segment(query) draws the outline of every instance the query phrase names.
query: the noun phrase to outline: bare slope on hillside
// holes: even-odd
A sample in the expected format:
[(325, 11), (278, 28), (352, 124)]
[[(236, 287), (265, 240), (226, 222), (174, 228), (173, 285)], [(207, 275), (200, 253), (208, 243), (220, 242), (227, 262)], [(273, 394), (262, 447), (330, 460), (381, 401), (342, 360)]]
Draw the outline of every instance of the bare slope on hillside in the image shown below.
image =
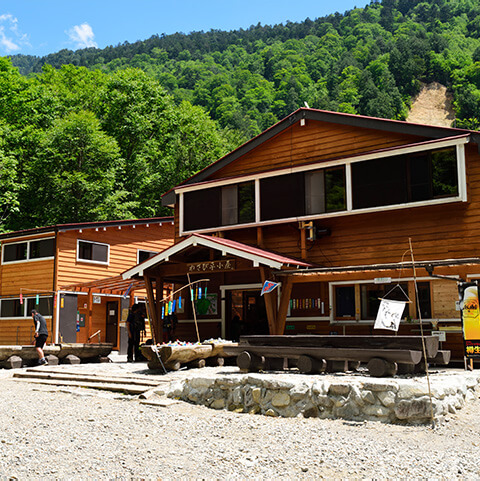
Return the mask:
[(452, 96), (447, 91), (446, 87), (436, 82), (423, 86), (417, 97), (413, 100), (412, 107), (407, 118), (408, 122), (432, 125), (447, 127), (451, 127), (455, 118), (455, 113), (452, 106)]

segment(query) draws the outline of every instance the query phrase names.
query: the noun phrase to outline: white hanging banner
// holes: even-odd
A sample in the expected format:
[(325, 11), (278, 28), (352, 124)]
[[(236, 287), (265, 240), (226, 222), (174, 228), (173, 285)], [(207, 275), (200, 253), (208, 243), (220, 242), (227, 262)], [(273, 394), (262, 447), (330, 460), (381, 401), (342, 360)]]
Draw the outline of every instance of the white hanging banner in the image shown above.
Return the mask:
[(406, 302), (386, 299), (381, 299), (381, 301), (375, 322), (374, 329), (385, 329), (389, 330), (398, 331), (399, 326)]

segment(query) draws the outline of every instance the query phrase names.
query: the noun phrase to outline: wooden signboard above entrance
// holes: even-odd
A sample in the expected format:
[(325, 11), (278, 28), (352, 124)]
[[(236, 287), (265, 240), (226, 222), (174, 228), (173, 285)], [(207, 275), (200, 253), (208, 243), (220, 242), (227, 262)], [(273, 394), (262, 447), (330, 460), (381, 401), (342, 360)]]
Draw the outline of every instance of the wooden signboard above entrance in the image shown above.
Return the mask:
[(193, 263), (187, 264), (187, 268), (189, 273), (200, 272), (215, 272), (229, 270), (235, 270), (235, 260), (224, 260), (220, 261), (210, 261)]

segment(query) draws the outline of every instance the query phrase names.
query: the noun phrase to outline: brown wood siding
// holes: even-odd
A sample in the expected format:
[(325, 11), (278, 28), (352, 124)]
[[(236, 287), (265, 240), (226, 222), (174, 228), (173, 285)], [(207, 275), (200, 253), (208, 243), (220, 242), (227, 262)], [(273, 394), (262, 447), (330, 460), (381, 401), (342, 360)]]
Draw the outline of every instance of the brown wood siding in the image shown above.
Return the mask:
[[(59, 287), (118, 275), (137, 264), (137, 249), (159, 252), (167, 248), (173, 243), (174, 233), (174, 226), (170, 223), (164, 223), (161, 227), (157, 224), (153, 224), (149, 227), (141, 226), (132, 227), (112, 228), (96, 231), (92, 229), (85, 230), (81, 233), (77, 231), (69, 231), (59, 234), (58, 283)], [(77, 239), (109, 244), (110, 248), (110, 260), (108, 266), (100, 264), (77, 261)]]
[(5, 264), (1, 266), (0, 275), (0, 294), (3, 296), (14, 296), (18, 297), (21, 290), (24, 296), (29, 295), (42, 294), (42, 291), (52, 291), (54, 279), (54, 260), (42, 260), (26, 262)]
[[(32, 318), (26, 318), (20, 319), (0, 319), (0, 345), (32, 345), (34, 340), (33, 335), (35, 331)], [(51, 331), (52, 333), (52, 322), (51, 318), (46, 318), (49, 333), (49, 337), (46, 342), (51, 344), (52, 340)]]
[(211, 176), (211, 179), (219, 179), (300, 165), (312, 162), (351, 156), (371, 151), (390, 147), (394, 147), (421, 141), (426, 139), (413, 136), (375, 131), (370, 129), (366, 129), (308, 120), (304, 128), (298, 123), (273, 138), (265, 142), (246, 155), (228, 165)]

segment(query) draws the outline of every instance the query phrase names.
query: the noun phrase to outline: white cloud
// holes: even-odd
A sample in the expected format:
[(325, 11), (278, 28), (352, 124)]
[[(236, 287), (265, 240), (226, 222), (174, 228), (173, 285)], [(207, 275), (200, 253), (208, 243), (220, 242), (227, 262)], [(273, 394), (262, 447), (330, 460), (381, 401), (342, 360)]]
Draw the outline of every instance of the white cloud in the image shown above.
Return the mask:
[(97, 43), (93, 40), (95, 36), (92, 29), (90, 25), (84, 22), (83, 24), (75, 26), (66, 32), (69, 37), (71, 41), (76, 43), (76, 48), (80, 48), (97, 47)]
[(0, 50), (2, 49), (9, 53), (20, 50), (22, 46), (29, 45), (27, 35), (20, 33), (18, 27), (18, 19), (10, 14), (2, 14), (0, 17)]

